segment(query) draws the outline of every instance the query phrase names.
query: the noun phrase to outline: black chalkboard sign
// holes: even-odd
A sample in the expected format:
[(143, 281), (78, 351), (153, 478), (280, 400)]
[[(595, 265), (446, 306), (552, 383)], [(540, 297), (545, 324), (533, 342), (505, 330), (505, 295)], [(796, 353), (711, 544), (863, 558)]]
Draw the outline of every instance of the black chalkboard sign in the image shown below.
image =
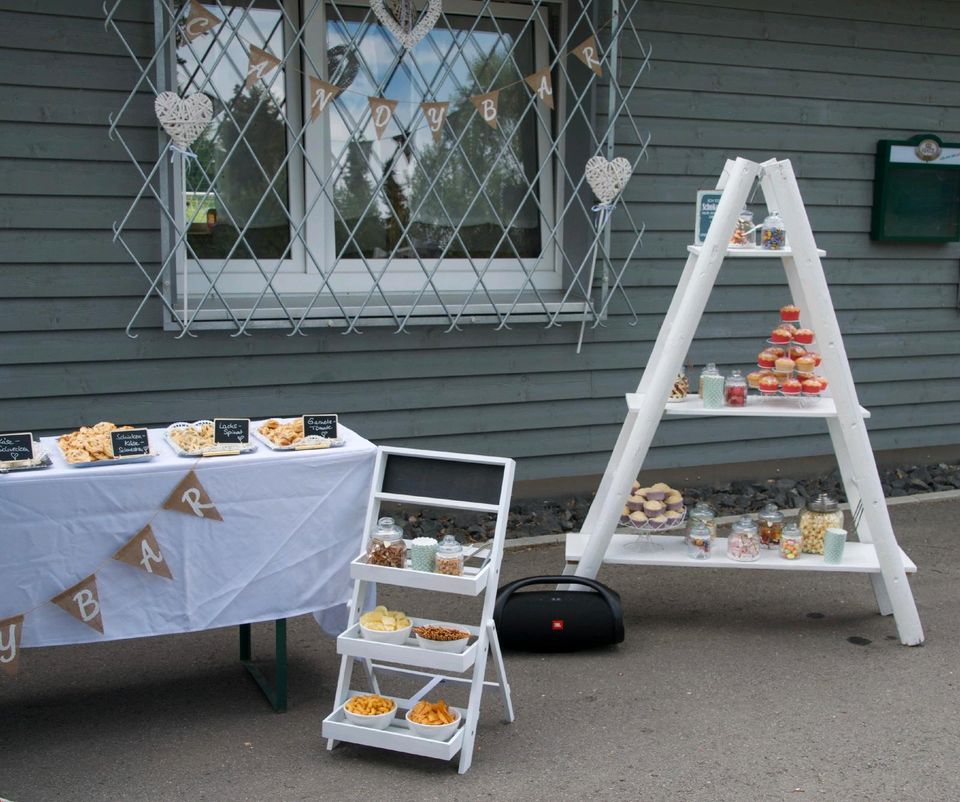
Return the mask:
[(146, 455), (150, 453), (150, 446), (147, 428), (136, 428), (135, 429), (117, 430), (110, 432), (114, 458)]
[(315, 414), (311, 415), (303, 415), (302, 419), (304, 432), (304, 436), (317, 436), (323, 438), (327, 438), (334, 439), (338, 437), (338, 418), (337, 414)]
[(250, 419), (215, 418), (214, 421), (214, 442), (217, 444), (245, 444), (249, 442)]
[(396, 494), (447, 499), (499, 505), (504, 475), (504, 465), (498, 464), (478, 463), (387, 453), (382, 488), (383, 492)]
[(33, 442), (33, 437), (32, 433), (27, 432), (24, 433), (0, 434), (0, 462), (27, 460), (32, 460), (34, 457)]

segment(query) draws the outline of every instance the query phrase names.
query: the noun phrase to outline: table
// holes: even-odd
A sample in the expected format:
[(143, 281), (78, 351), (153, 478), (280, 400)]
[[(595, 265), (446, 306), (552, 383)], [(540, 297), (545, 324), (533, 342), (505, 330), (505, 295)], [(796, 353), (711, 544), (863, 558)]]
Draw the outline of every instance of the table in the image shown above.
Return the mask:
[[(350, 595), (349, 562), (357, 555), (377, 447), (341, 425), (345, 446), (338, 449), (276, 452), (259, 443), (255, 453), (198, 459), (177, 457), (163, 438), (163, 430), (150, 430), (150, 440), (159, 455), (149, 462), (76, 468), (66, 465), (52, 437), (40, 440), (54, 459), (50, 469), (0, 475), (0, 620), (30, 610), (24, 621), (21, 647), (70, 644), (196, 631), (244, 624), (249, 661), (249, 623), (276, 620), (279, 648), (285, 618), (314, 612), (324, 629), (337, 634), (346, 622), (345, 605)], [(46, 601), (95, 571), (104, 628), (103, 635)], [(173, 577), (173, 582), (110, 558), (149, 521)], [(161, 509), (168, 495), (192, 467), (222, 517), (222, 522)], [(245, 648), (241, 629), (241, 657)]]

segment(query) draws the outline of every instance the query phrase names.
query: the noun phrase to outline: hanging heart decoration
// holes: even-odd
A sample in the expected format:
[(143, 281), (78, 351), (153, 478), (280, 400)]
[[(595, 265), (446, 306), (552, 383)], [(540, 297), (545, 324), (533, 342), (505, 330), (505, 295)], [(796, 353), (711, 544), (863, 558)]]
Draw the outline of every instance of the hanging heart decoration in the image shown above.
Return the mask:
[(412, 24), (417, 13), (412, 0), (390, 0), (391, 9), (387, 8), (385, 0), (371, 0), (370, 5), (380, 24), (390, 32), (406, 50), (412, 49), (430, 32), (439, 18), (442, 10), (442, 0), (428, 0), (428, 4), (417, 22)]
[(347, 89), (354, 81), (359, 71), (359, 62), (351, 50), (347, 45), (338, 45), (327, 50), (327, 63), (328, 75), (332, 82), (343, 90)]
[(168, 134), (175, 145), (182, 149), (187, 149), (202, 133), (212, 120), (213, 114), (213, 106), (210, 98), (205, 94), (197, 93), (181, 98), (174, 92), (167, 91), (156, 96), (154, 105), (156, 116), (164, 131)]
[(585, 179), (597, 198), (603, 204), (611, 204), (623, 190), (632, 174), (632, 165), (626, 158), (620, 157), (610, 161), (600, 155), (590, 158), (585, 167)]

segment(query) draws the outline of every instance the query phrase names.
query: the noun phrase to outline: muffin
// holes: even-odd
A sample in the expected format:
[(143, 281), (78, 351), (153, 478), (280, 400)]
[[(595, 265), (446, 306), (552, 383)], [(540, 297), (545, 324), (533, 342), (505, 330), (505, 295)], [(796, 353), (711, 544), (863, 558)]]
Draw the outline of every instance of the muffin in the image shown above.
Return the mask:
[(804, 355), (797, 358), (795, 362), (797, 372), (807, 374), (812, 373), (816, 365), (816, 361), (812, 355)]
[(664, 514), (667, 521), (667, 525), (671, 527), (678, 525), (681, 521), (683, 516), (682, 516), (681, 512), (674, 510), (669, 510)]
[(806, 350), (803, 346), (797, 345), (792, 345), (789, 349), (788, 356), (795, 360), (799, 357), (806, 354)]
[(799, 329), (794, 336), (795, 341), (802, 344), (809, 344), (813, 342), (814, 338), (814, 332), (810, 329), (803, 328), (805, 329)]
[(666, 495), (665, 500), (664, 500), (667, 510), (680, 510), (683, 506), (683, 497), (679, 492), (674, 491)]
[(811, 395), (818, 395), (823, 391), (823, 386), (820, 380), (816, 378), (808, 378), (802, 382), (802, 390), (804, 394)]
[(800, 308), (792, 304), (781, 307), (780, 314), (781, 321), (795, 323), (799, 321), (800, 315)]
[(792, 373), (795, 368), (795, 361), (786, 356), (776, 359), (774, 368), (775, 372), (787, 374)]
[(802, 389), (802, 385), (800, 381), (796, 379), (788, 379), (782, 383), (781, 388), (782, 392), (786, 395), (796, 395), (800, 393)]
[(630, 519), (629, 518), (631, 511), (628, 507), (624, 506), (620, 519), (620, 524), (623, 525), (628, 524)]
[(760, 378), (763, 376), (763, 372), (759, 371), (749, 372), (747, 376), (747, 381), (750, 388), (754, 389), (758, 388)]
[(665, 496), (667, 491), (663, 489), (664, 485), (660, 484), (658, 485), (654, 485), (647, 489), (645, 496), (648, 501), (661, 501)]
[(626, 506), (630, 512), (641, 510), (643, 510), (645, 500), (642, 496), (636, 495), (632, 495), (628, 498)]
[(662, 529), (666, 527), (668, 523), (668, 519), (665, 514), (661, 514), (654, 517), (648, 519), (651, 526), (655, 529)]
[(770, 341), (779, 344), (785, 344), (790, 343), (792, 336), (790, 331), (782, 327), (779, 327), (771, 332)]
[(759, 386), (760, 392), (766, 394), (775, 394), (779, 389), (779, 380), (774, 376), (767, 376), (760, 379)]
[(664, 502), (657, 500), (647, 500), (644, 504), (644, 512), (648, 518), (655, 517), (662, 514), (666, 508)]
[(773, 368), (777, 357), (771, 351), (764, 351), (758, 354), (757, 363), (759, 367), (766, 368)]
[(644, 526), (648, 521), (647, 516), (641, 511), (635, 511), (630, 513), (629, 518), (629, 523), (635, 526)]
[(785, 348), (778, 346), (773, 346), (771, 345), (766, 348), (767, 351), (773, 354), (775, 358), (779, 358), (784, 356), (788, 356), (788, 352)]

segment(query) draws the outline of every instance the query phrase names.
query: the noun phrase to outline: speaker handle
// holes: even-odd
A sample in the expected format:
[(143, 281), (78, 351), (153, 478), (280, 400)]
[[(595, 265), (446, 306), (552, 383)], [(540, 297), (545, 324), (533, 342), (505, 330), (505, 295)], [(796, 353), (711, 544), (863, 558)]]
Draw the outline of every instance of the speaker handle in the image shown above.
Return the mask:
[(618, 619), (622, 614), (619, 596), (609, 588), (592, 578), (572, 575), (568, 576), (538, 576), (522, 578), (509, 583), (498, 590), (493, 619), (498, 620), (509, 597), (518, 590), (530, 585), (541, 584), (574, 584), (586, 586), (597, 592), (605, 601)]

